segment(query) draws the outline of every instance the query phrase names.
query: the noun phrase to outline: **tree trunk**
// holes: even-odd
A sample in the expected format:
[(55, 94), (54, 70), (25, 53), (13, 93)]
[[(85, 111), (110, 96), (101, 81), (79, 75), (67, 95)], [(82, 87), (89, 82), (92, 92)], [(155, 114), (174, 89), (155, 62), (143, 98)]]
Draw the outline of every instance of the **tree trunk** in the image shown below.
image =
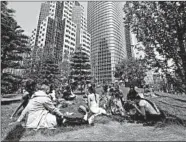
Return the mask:
[(186, 53), (184, 45), (183, 40), (184, 33), (182, 32), (178, 32), (178, 39), (180, 50), (180, 54), (179, 54), (182, 60), (182, 65), (184, 72), (184, 78), (182, 78), (183, 83), (186, 84)]

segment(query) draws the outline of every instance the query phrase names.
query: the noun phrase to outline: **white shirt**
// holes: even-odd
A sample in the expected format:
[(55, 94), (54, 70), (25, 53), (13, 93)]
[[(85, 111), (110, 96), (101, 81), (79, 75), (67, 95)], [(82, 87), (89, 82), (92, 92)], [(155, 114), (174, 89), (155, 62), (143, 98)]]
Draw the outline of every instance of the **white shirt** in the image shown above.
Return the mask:
[(26, 107), (22, 112), (19, 118), (18, 117), (18, 121), (20, 121), (24, 118), (27, 113), (28, 115), (26, 125), (27, 128), (37, 128), (35, 129), (44, 128), (52, 128), (56, 126), (57, 125), (56, 116), (49, 112), (53, 112), (57, 114), (62, 115), (59, 110), (55, 107), (52, 101), (48, 95), (44, 92), (42, 91), (38, 91), (34, 93), (29, 101), (28, 105)]
[(145, 100), (140, 100), (139, 105), (140, 107), (144, 107), (145, 109), (145, 111), (149, 112), (151, 114), (159, 115), (160, 113), (158, 109), (157, 108), (157, 112), (152, 105), (148, 102)]
[(97, 112), (99, 108), (99, 95), (97, 94), (92, 94), (94, 93), (88, 95), (88, 105), (90, 109), (93, 113), (97, 113)]

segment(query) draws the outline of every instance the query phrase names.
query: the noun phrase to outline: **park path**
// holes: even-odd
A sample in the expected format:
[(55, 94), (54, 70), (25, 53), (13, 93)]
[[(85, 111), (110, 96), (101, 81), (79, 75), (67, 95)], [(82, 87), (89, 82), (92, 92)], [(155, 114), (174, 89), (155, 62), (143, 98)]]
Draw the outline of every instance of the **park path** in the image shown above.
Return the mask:
[(22, 137), (23, 138), (19, 141), (161, 141), (182, 141), (186, 140), (186, 129), (183, 128), (179, 126), (170, 126), (163, 128), (156, 128), (148, 126), (144, 126), (141, 124), (124, 123), (120, 123), (115, 121), (112, 121), (106, 124), (100, 124), (98, 123), (94, 126), (82, 129), (80, 129), (68, 132), (60, 133), (51, 136), (47, 136), (40, 133), (36, 133), (38, 134), (32, 136)]

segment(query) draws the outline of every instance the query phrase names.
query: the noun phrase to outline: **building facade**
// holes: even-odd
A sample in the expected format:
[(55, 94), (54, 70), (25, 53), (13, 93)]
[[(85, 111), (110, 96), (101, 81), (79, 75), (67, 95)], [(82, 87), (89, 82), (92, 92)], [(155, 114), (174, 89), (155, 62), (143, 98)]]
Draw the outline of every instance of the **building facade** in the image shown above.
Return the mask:
[(89, 56), (90, 54), (90, 35), (87, 30), (87, 21), (84, 15), (84, 8), (77, 0), (74, 4), (72, 11), (72, 21), (77, 25), (76, 36), (76, 47), (80, 47), (82, 48), (82, 52), (84, 52), (88, 54)]
[(35, 38), (35, 49), (40, 50), (42, 49), (43, 53), (43, 60), (46, 57), (49, 52), (53, 54), (55, 58), (57, 63), (62, 61), (64, 57), (64, 56), (68, 57), (75, 51), (76, 43), (76, 24), (72, 22), (72, 8), (74, 4), (74, 2), (61, 1), (57, 1), (55, 2), (48, 2), (42, 3), (41, 8), (40, 14), (37, 27)]
[(107, 81), (109, 82), (113, 82), (114, 80), (115, 68), (116, 64), (122, 60), (127, 59), (127, 55), (125, 37), (125, 33), (123, 19), (123, 15), (122, 6), (121, 2), (113, 2), (99, 1), (101, 2), (95, 1), (91, 1), (93, 2), (88, 2), (88, 16), (87, 14), (88, 20), (88, 31), (91, 35), (91, 61), (92, 75), (96, 78), (97, 82)]

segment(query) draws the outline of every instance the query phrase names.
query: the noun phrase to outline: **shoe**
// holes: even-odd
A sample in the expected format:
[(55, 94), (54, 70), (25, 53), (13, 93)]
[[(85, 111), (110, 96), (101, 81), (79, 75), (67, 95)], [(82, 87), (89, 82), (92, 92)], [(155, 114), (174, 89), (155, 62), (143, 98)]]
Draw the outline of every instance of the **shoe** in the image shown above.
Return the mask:
[(67, 121), (65, 118), (64, 119), (63, 117), (62, 124), (65, 125)]

